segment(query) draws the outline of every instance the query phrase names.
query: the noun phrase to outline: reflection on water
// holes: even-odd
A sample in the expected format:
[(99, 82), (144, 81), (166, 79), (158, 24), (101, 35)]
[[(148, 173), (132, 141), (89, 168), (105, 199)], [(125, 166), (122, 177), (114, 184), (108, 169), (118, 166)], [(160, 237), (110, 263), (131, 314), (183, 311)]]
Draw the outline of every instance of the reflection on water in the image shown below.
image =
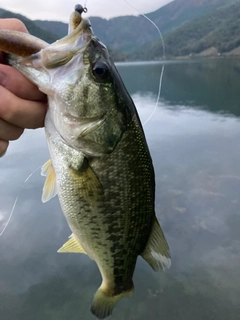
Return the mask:
[[(163, 98), (153, 117), (144, 127), (155, 166), (157, 187), (156, 202), (156, 211), (164, 230), (171, 249), (173, 262), (170, 271), (163, 273), (156, 273), (139, 257), (134, 277), (135, 293), (132, 298), (123, 300), (116, 306), (112, 319), (117, 320), (143, 320), (147, 319), (190, 320), (206, 319), (229, 320), (239, 319), (240, 275), (240, 205), (239, 201), (240, 179), (239, 151), (240, 131), (238, 115), (239, 69), (231, 62), (221, 61), (167, 64), (163, 87)], [(57, 250), (66, 240), (70, 233), (56, 198), (44, 205), (40, 202), (43, 179), (39, 172), (33, 175), (26, 184), (22, 185), (27, 176), (48, 159), (48, 155), (43, 130), (26, 132), (20, 140), (12, 144), (8, 153), (1, 159), (0, 228), (4, 226), (16, 196), (21, 192), (18, 204), (9, 227), (0, 239), (0, 309), (1, 319), (14, 320), (37, 320), (94, 319), (89, 310), (92, 297), (100, 283), (101, 279), (95, 263), (84, 255), (64, 254), (57, 254)], [(146, 120), (154, 108), (158, 84), (160, 65), (119, 66), (120, 72), (137, 105), (142, 121)]]
[[(180, 61), (176, 62), (166, 61), (164, 74), (162, 96), (171, 106), (176, 106), (180, 105), (196, 108), (196, 107), (214, 112), (220, 112), (240, 116), (239, 99), (240, 75), (240, 60), (230, 59), (216, 59), (218, 60)], [(120, 73), (125, 77), (127, 85), (131, 94), (138, 91), (157, 94), (161, 68), (161, 64), (144, 64), (140, 63), (137, 67), (134, 65), (120, 64)]]

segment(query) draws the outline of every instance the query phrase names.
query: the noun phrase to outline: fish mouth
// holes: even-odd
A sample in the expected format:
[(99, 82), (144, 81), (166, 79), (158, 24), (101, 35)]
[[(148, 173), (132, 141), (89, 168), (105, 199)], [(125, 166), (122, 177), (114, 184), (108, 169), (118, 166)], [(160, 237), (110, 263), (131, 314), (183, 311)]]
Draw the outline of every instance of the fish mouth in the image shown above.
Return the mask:
[(94, 36), (90, 21), (87, 19), (83, 19), (79, 13), (75, 11), (70, 17), (69, 30), (69, 34), (63, 38), (48, 46), (45, 49), (41, 50), (41, 62), (45, 68), (50, 69), (60, 67), (66, 64), (77, 54), (84, 51), (91, 41)]
[(63, 48), (65, 48), (66, 45), (71, 46), (76, 49), (81, 47), (84, 46), (90, 42), (93, 36), (93, 32), (92, 30), (90, 21), (87, 19), (83, 19), (81, 16), (81, 19), (77, 27), (74, 29), (71, 27), (69, 27), (69, 32), (67, 36), (66, 36), (54, 43), (54, 47)]

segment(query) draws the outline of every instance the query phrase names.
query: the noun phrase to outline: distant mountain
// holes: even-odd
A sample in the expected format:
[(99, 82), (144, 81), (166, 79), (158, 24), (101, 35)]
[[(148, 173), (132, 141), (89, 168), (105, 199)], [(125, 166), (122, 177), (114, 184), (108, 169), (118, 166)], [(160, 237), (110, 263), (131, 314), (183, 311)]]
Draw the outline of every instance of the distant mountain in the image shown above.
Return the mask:
[[(115, 51), (119, 51), (123, 53), (131, 51), (135, 47), (140, 46), (147, 41), (152, 41), (157, 37), (157, 33), (155, 29), (146, 19), (141, 16), (140, 17), (132, 16), (124, 16), (122, 17), (118, 17), (108, 20), (98, 17), (90, 17), (91, 24), (96, 35), (105, 45)], [(38, 20), (34, 21), (38, 26), (45, 30), (50, 31), (56, 34), (60, 37), (67, 34), (68, 25), (53, 21), (42, 21)]]
[[(143, 17), (141, 16), (124, 16), (122, 17), (118, 17), (108, 20), (97, 17), (90, 17), (90, 19), (94, 32), (105, 45), (113, 50), (125, 55), (125, 56), (139, 48), (143, 45), (148, 44), (159, 38), (159, 34), (152, 24)], [(147, 15), (160, 29), (163, 34), (175, 29), (185, 23), (215, 11), (220, 8), (240, 1), (238, 0), (175, 0), (163, 7)], [(54, 33), (61, 37), (67, 33), (67, 24), (59, 24), (59, 22), (51, 21), (40, 21), (38, 20), (34, 22), (40, 27), (46, 30)]]
[(216, 48), (215, 52), (221, 54), (232, 51), (234, 49), (240, 46), (240, 2), (239, 2), (225, 8), (220, 9), (215, 12), (200, 19), (198, 19), (179, 28), (167, 36), (166, 44), (171, 55), (182, 55), (197, 54), (205, 52), (212, 48)]
[(68, 31), (68, 24), (66, 23), (56, 21), (40, 20), (34, 20), (33, 22), (39, 27), (44, 30), (53, 34), (59, 39), (67, 35)]
[(184, 24), (185, 23), (206, 15), (211, 13), (222, 7), (230, 5), (234, 3), (239, 2), (239, 0), (175, 0), (163, 7), (147, 15), (161, 30), (162, 34), (168, 32)]
[[(231, 48), (235, 48), (238, 44), (238, 24), (240, 25), (237, 15), (239, 8), (240, 0), (176, 0), (153, 12), (147, 15), (160, 29), (164, 36), (166, 44), (166, 54), (169, 56), (175, 56), (199, 53), (204, 50), (210, 49), (210, 52), (225, 52)], [(156, 29), (148, 20), (141, 16), (124, 16), (107, 20), (99, 17), (89, 17), (95, 34), (109, 49), (114, 60), (122, 60), (159, 59), (162, 55), (159, 43), (159, 35)], [(14, 17), (18, 18), (24, 22), (31, 33), (43, 39), (48, 42), (52, 42), (66, 35), (68, 27), (66, 23), (52, 21), (30, 20), (21, 15), (16, 14), (0, 9), (0, 17)], [(230, 13), (232, 18), (228, 18)]]
[[(224, 54), (240, 55), (240, 1), (236, 1), (238, 2), (227, 7), (223, 7), (210, 14), (187, 23), (166, 34), (165, 39), (165, 44), (167, 56), (192, 56), (196, 55), (205, 56), (216, 56)], [(127, 58), (135, 60), (138, 59), (159, 59), (160, 47), (159, 41), (155, 41), (146, 46), (145, 46), (138, 50)]]
[(16, 18), (22, 21), (26, 26), (29, 32), (35, 36), (42, 39), (49, 43), (51, 43), (57, 40), (58, 38), (56, 35), (49, 32), (39, 27), (31, 20), (22, 15), (18, 14), (2, 9), (0, 9), (0, 18)]

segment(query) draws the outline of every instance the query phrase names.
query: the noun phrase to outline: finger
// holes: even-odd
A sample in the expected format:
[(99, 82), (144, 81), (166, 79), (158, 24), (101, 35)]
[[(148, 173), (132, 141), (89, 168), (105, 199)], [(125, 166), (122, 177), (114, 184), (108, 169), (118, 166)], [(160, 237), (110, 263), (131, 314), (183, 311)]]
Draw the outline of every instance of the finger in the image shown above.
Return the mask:
[(1, 99), (0, 104), (0, 118), (14, 125), (24, 128), (34, 129), (44, 126), (44, 120), (47, 108), (47, 103), (25, 100), (19, 98), (4, 88), (0, 86), (0, 95)]
[(7, 141), (10, 140), (15, 140), (19, 138), (22, 134), (24, 130), (24, 129), (11, 124), (4, 121), (5, 120), (0, 119), (0, 139), (3, 140)]
[(8, 147), (9, 143), (8, 141), (0, 140), (0, 157), (4, 155)]
[(45, 94), (39, 91), (37, 87), (29, 81), (19, 72), (15, 69), (9, 66), (0, 64), (0, 85), (1, 85), (7, 89), (20, 98), (27, 100), (41, 101), (40, 100), (47, 102), (46, 101), (47, 99)]
[(28, 31), (26, 27), (23, 22), (17, 19), (13, 18), (9, 19), (1, 19), (0, 22), (0, 29), (13, 30), (19, 31), (22, 32), (28, 33)]

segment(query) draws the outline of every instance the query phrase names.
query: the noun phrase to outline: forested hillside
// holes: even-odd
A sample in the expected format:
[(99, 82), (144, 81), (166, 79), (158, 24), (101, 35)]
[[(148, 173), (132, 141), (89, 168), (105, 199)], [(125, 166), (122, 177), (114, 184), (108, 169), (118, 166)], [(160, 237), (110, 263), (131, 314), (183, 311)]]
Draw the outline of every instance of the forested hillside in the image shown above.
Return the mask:
[[(188, 23), (165, 35), (164, 39), (166, 48), (166, 55), (171, 57), (172, 56), (202, 55), (203, 56), (208, 55), (234, 54), (238, 54), (237, 48), (240, 46), (240, 1), (228, 7), (220, 9), (212, 13)], [(130, 58), (135, 59), (158, 59), (161, 54), (161, 45), (159, 41), (149, 43), (149, 46), (144, 46), (133, 54)]]
[(161, 8), (154, 12), (147, 15), (150, 19), (152, 19), (161, 30), (163, 34), (172, 30), (179, 27), (187, 22), (192, 21), (198, 18), (209, 14), (213, 12), (222, 7), (225, 7), (235, 3), (239, 2), (239, 0), (175, 0), (170, 3), (162, 8)]

